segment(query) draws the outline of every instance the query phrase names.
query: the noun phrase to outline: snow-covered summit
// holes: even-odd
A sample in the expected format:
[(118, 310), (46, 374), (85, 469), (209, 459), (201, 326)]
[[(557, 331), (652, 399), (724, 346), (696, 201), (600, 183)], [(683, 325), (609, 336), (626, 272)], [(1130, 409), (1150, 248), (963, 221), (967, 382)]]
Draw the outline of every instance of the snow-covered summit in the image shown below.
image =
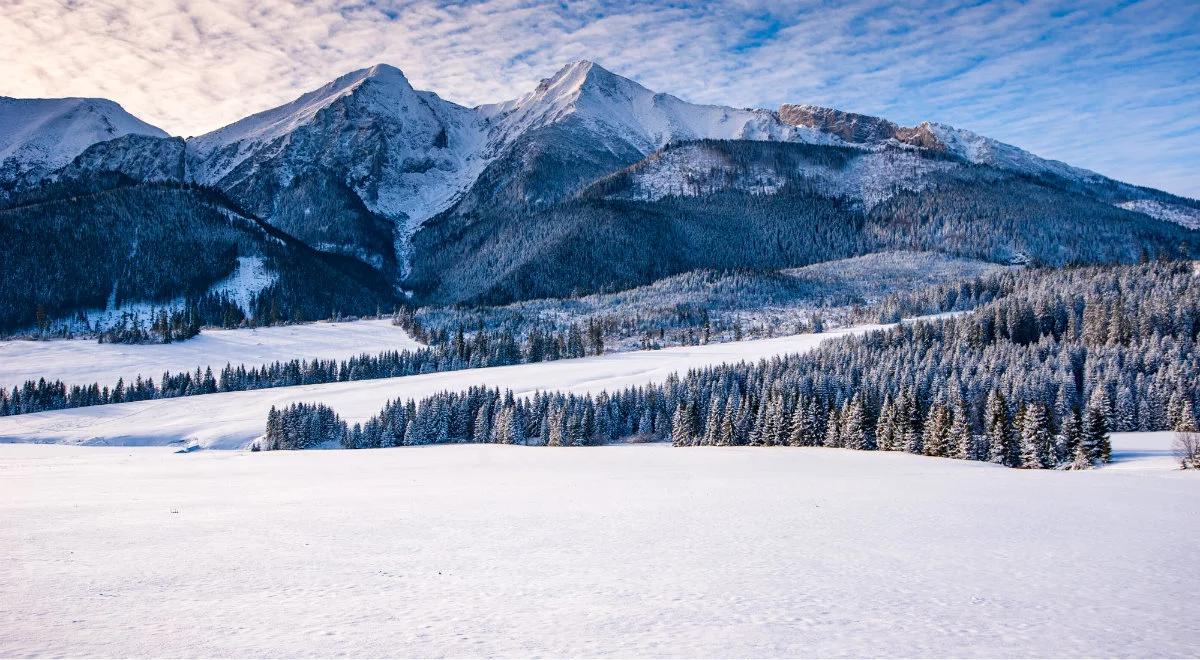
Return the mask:
[(97, 98), (78, 98), (22, 99), (0, 96), (0, 167), (5, 179), (35, 174), (47, 173), (64, 166), (90, 146), (96, 143), (132, 134), (160, 137), (168, 136), (164, 131), (133, 116), (114, 101)]
[[(303, 237), (323, 241), (306, 234), (306, 229), (329, 223), (316, 215), (309, 223), (306, 210), (321, 199), (342, 195), (342, 208), (361, 206), (395, 224), (396, 251), (403, 261), (404, 243), (412, 228), (447, 206), (480, 172), (474, 158), (482, 135), (474, 111), (442, 99), (432, 92), (415, 90), (399, 68), (381, 64), (349, 73), (290, 102), (188, 141), (189, 178), (230, 191), (262, 215), (274, 219), (280, 211), (276, 195), (289, 196), (293, 202), (291, 226)], [(377, 243), (370, 246), (332, 244), (326, 247), (354, 252), (362, 247), (379, 256), (392, 251), (392, 246)], [(341, 190), (320, 189), (332, 185)]]
[(920, 127), (927, 129), (943, 146), (946, 151), (972, 163), (989, 165), (999, 169), (1034, 175), (1051, 175), (1074, 181), (1103, 181), (1102, 175), (1058, 161), (1042, 158), (1018, 147), (980, 135), (972, 131), (934, 122), (923, 122)]
[(190, 143), (196, 154), (202, 157), (225, 145), (238, 142), (267, 142), (287, 135), (313, 121), (317, 114), (345, 97), (358, 96), (361, 110), (382, 116), (396, 117), (407, 102), (412, 101), (417, 94), (400, 69), (385, 63), (345, 74), (315, 90), (304, 94), (289, 103), (252, 115), (227, 126), (193, 139)]
[(590, 61), (582, 60), (566, 65), (550, 78), (542, 80), (536, 89), (517, 99), (497, 104), (480, 106), (479, 111), (493, 127), (489, 142), (494, 146), (509, 143), (518, 135), (574, 117), (591, 129), (605, 136), (622, 139), (647, 154), (669, 142), (696, 139), (742, 139), (780, 141), (794, 140), (828, 144), (838, 139), (803, 127), (792, 127), (782, 124), (774, 112), (758, 109), (738, 109), (724, 106), (692, 104), (669, 94), (655, 92), (634, 81), (615, 74)]

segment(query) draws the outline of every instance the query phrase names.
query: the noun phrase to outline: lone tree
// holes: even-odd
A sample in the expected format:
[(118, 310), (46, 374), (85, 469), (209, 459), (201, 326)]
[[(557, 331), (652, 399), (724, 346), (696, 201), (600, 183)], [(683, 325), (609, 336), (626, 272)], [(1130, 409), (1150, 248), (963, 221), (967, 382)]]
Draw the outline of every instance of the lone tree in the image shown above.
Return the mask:
[(1173, 448), (1175, 457), (1180, 461), (1181, 469), (1200, 469), (1200, 432), (1193, 430), (1176, 431)]

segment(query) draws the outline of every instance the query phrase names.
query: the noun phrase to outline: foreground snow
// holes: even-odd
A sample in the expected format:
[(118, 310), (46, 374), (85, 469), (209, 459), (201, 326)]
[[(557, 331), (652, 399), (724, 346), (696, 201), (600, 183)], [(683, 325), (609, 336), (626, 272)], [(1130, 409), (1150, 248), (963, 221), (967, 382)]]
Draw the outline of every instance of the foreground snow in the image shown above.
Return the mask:
[(101, 344), (94, 340), (0, 341), (0, 385), (15, 386), (29, 379), (61, 380), (69, 384), (89, 384), (114, 385), (119, 377), (131, 382), (138, 374), (158, 381), (164, 371), (179, 372), (212, 366), (214, 372), (229, 363), (255, 366), (280, 360), (323, 358), (342, 359), (364, 352), (373, 353), (414, 348), (421, 346), (403, 330), (385, 319), (335, 323), (324, 322), (253, 329), (205, 330), (197, 337), (180, 343), (143, 345)]
[(461, 391), (478, 384), (529, 394), (539, 390), (591, 393), (662, 382), (671, 374), (698, 367), (745, 360), (750, 361), (809, 350), (826, 339), (883, 327), (871, 325), (816, 334), (804, 334), (768, 339), (610, 354), (588, 358), (491, 368), (454, 371), (395, 378), (235, 392), (63, 410), (0, 418), (0, 442), (50, 442), (76, 444), (152, 445), (179, 442), (211, 448), (241, 448), (263, 433), (266, 416), (272, 405), (280, 407), (295, 402), (325, 402), (351, 423), (376, 415), (387, 401), (397, 398), (420, 398), (442, 390)]
[(0, 656), (797, 656), (1195, 656), (1200, 653), (1200, 565), (1193, 558), (1200, 527), (1200, 478), (1185, 472), (1034, 472), (898, 454), (822, 449), (626, 446), (562, 449), (467, 445), (338, 452), (204, 452), (176, 455), (170, 449), (0, 445), (0, 540)]

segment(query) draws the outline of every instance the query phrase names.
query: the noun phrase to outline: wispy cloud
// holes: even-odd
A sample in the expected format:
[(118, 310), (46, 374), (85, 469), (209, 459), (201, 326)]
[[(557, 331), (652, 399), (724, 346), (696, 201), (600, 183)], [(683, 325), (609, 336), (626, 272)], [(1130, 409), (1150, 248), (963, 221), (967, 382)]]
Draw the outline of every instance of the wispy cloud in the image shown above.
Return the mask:
[(196, 134), (280, 103), (352, 69), (384, 61), (401, 67), (416, 85), (468, 105), (518, 96), (570, 59), (588, 58), (650, 87), (695, 101), (770, 108), (785, 102), (809, 102), (886, 116), (906, 124), (929, 119), (969, 128), (1036, 152), (1123, 179), (1200, 198), (1200, 4), (1192, 0), (1093, 1), (1078, 0), (966, 2), (927, 0), (894, 3), (870, 0), (740, 0), (705, 3), (680, 2), (493, 0), (442, 2), (426, 0), (147, 0), (0, 0), (0, 93), (18, 96), (92, 95), (113, 98), (144, 119), (180, 134)]

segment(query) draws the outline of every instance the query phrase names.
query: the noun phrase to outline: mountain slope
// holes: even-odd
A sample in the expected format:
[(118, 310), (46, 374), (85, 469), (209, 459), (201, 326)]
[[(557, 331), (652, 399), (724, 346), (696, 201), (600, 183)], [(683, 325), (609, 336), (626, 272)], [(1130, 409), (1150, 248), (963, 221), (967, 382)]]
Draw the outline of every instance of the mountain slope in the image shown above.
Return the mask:
[[(1144, 255), (1200, 255), (1193, 229), (1200, 227), (1200, 202), (1132, 186), (960, 129), (929, 122), (904, 127), (886, 119), (810, 105), (785, 105), (776, 110), (697, 105), (654, 91), (584, 60), (565, 66), (530, 92), (512, 101), (466, 108), (413, 88), (400, 70), (383, 64), (351, 72), (292, 101), (186, 142), (133, 126), (133, 118), (109, 132), (65, 130), (62, 148), (26, 148), (10, 161), (26, 180), (45, 180), (39, 188), (9, 192), (9, 204), (46, 197), (41, 191), (115, 173), (140, 182), (175, 181), (218, 189), (252, 214), (322, 254), (336, 253), (354, 259), (415, 294), (416, 303), (496, 302), (634, 286), (692, 268), (787, 268), (884, 249), (929, 249), (1003, 262), (1127, 261)], [(24, 119), (22, 125), (57, 124)], [(66, 125), (90, 125), (77, 117)]]
[(222, 189), (270, 221), (317, 246), (354, 255), (386, 271), (396, 264), (395, 238), (405, 239), (409, 222), (420, 222), (449, 203), (448, 198), (476, 174), (474, 152), (481, 137), (472, 111), (443, 100), (431, 93), (415, 91), (398, 69), (384, 64), (346, 75), (294, 101), (189, 141), (189, 172), (193, 180)]
[(1174, 257), (1200, 255), (1200, 235), (1174, 223), (1157, 221), (1048, 181), (962, 161), (945, 154), (922, 155), (887, 146), (875, 149), (745, 141), (701, 141), (671, 146), (557, 204), (461, 218), (447, 214), (430, 221), (414, 238), (413, 274), (407, 282), (419, 299), (434, 303), (494, 303), (625, 288), (696, 268), (789, 268), (883, 250), (928, 250), (1004, 263), (1132, 262), (1147, 256)]
[(325, 318), (336, 312), (360, 315), (396, 304), (392, 289), (375, 271), (354, 260), (315, 251), (295, 239), (243, 213), (214, 191), (175, 184), (134, 184), (116, 175), (82, 182), (61, 182), (51, 197), (0, 212), (0, 274), (0, 331), (11, 331), (46, 322), (50, 327), (83, 311), (121, 308), (136, 303), (164, 305), (186, 298), (197, 300), (248, 261), (261, 265), (267, 276), (251, 301), (245, 301), (242, 312), (257, 323)]
[(165, 132), (131, 115), (115, 102), (105, 99), (87, 98), (22, 99), (0, 96), (0, 188), (37, 179), (68, 164), (71, 160), (93, 144), (131, 134), (161, 137), (168, 136)]

